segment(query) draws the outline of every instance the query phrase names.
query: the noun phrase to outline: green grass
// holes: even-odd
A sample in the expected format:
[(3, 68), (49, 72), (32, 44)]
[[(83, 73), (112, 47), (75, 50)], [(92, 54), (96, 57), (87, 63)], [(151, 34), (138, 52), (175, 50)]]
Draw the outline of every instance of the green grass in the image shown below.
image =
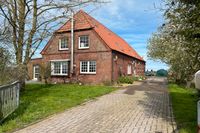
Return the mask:
[(176, 122), (177, 122), (177, 125), (180, 131), (180, 133), (193, 133), (197, 132), (197, 99), (198, 101), (197, 91), (193, 89), (187, 89), (183, 87), (179, 86), (175, 84), (170, 84), (169, 87), (170, 94), (172, 98), (172, 102), (173, 110)]
[(84, 102), (94, 98), (108, 93), (115, 90), (114, 88), (103, 86), (90, 86), (68, 85), (46, 85), (32, 84), (28, 84), (27, 86), (26, 84), (26, 89), (21, 95), (20, 100), (20, 104), (18, 109), (6, 119), (2, 125), (0, 125), (0, 133), (14, 130), (18, 128), (22, 128), (28, 124), (32, 123), (51, 115), (56, 113), (61, 112), (67, 109), (80, 104)]

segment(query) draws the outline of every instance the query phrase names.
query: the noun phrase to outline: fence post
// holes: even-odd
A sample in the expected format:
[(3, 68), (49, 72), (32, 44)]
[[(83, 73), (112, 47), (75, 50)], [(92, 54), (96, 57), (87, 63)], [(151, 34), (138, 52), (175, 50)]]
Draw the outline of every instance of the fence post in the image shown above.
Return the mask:
[(1, 95), (0, 100), (0, 123), (9, 115), (16, 110), (19, 105), (19, 95), (20, 85), (18, 81), (17, 81), (13, 83), (8, 85), (0, 86), (0, 97)]
[(2, 101), (0, 97), (0, 122), (3, 118), (2, 107)]

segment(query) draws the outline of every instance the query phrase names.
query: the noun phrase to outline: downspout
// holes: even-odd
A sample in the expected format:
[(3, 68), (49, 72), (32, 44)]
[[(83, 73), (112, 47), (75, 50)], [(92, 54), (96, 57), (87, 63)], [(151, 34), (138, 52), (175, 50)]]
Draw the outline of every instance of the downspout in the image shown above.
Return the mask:
[(73, 71), (74, 57), (74, 14), (72, 10), (71, 13), (71, 57), (70, 70), (70, 74), (72, 77)]
[(112, 62), (111, 67), (111, 73), (112, 71), (111, 76), (111, 82), (114, 82), (114, 77), (113, 79), (114, 75), (114, 57), (113, 59), (114, 55), (112, 51), (111, 52), (111, 64)]

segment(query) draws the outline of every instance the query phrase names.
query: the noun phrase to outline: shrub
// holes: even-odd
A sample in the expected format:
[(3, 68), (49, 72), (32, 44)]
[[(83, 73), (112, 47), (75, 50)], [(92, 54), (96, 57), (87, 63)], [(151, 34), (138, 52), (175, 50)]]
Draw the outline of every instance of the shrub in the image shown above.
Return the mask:
[(51, 76), (51, 72), (52, 72), (50, 63), (43, 63), (39, 66), (41, 67), (40, 71), (41, 75), (40, 74), (41, 78), (40, 76), (41, 80), (45, 79), (44, 80), (46, 84), (49, 82)]
[(119, 77), (118, 82), (119, 83), (124, 83), (131, 84), (135, 81), (134, 80), (132, 77), (126, 76), (121, 76), (123, 77)]
[(146, 78), (142, 76), (133, 76), (133, 80), (136, 81), (144, 80)]
[(133, 76), (133, 80), (136, 81), (140, 80), (139, 79), (139, 77), (137, 77)]

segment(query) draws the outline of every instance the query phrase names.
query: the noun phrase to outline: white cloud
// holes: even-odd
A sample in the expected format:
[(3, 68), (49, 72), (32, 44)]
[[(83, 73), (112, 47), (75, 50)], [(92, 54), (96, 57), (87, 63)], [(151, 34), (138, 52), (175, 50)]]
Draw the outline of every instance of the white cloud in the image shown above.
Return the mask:
[[(162, 19), (161, 12), (158, 12), (160, 11), (154, 9), (154, 3), (158, 6), (160, 2), (163, 0), (112, 0), (111, 3), (110, 3), (103, 5), (99, 8), (99, 5), (87, 7), (85, 9), (88, 13), (114, 32), (126, 40), (147, 62), (147, 68), (149, 69), (153, 69), (157, 70), (159, 68), (166, 68), (168, 67), (164, 64), (148, 60), (146, 53), (147, 51), (146, 47), (148, 38), (150, 37), (152, 32), (156, 31), (156, 28), (162, 23)], [(39, 52), (37, 52), (35, 56), (39, 57)], [(95, 10), (93, 9), (98, 8)]]
[(93, 16), (102, 23), (113, 31), (115, 32), (125, 40), (147, 61), (147, 66), (146, 64), (147, 69), (152, 69), (157, 70), (161, 68), (169, 68), (165, 64), (158, 62), (152, 61), (147, 58), (147, 47), (146, 49), (148, 39), (150, 38), (151, 34), (152, 33), (156, 31), (158, 26), (162, 24), (163, 19), (160, 11), (154, 8), (154, 4), (158, 7), (162, 1), (163, 0), (112, 0), (112, 3), (107, 4), (102, 6), (99, 10), (94, 10), (91, 15)]

